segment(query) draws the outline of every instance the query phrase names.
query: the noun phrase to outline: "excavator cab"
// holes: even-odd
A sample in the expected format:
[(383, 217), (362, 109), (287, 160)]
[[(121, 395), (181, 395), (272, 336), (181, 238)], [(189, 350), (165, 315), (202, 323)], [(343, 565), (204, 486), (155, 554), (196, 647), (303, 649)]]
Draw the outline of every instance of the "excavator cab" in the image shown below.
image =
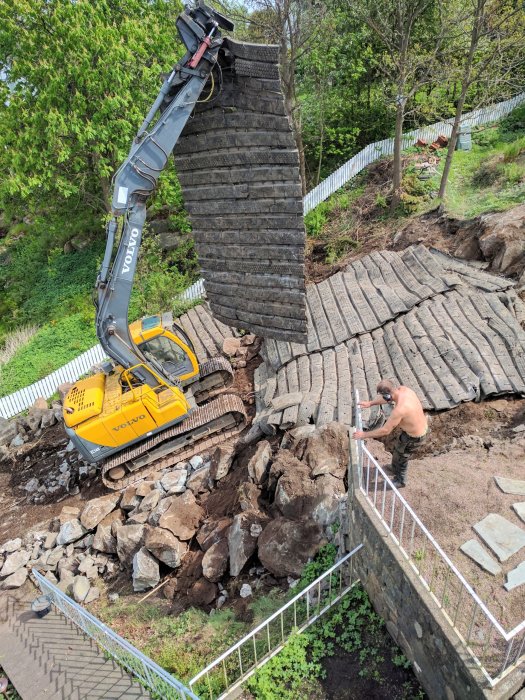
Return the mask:
[(151, 366), (157, 369), (173, 383), (179, 382), (183, 386), (195, 381), (199, 378), (199, 367), (192, 342), (181, 328), (175, 325), (170, 314), (165, 314), (161, 316), (157, 315), (144, 318), (130, 325), (130, 333), (133, 341)]

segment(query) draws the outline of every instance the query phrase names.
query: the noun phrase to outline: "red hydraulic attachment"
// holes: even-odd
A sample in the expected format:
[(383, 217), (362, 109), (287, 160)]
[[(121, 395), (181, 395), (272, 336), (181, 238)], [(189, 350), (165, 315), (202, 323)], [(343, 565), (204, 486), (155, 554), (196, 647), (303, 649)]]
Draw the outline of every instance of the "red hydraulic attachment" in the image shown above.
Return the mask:
[(211, 39), (216, 30), (218, 25), (215, 23), (207, 36), (203, 40), (199, 47), (193, 56), (188, 63), (188, 67), (192, 68), (196, 68), (202, 57), (204, 53), (211, 44)]

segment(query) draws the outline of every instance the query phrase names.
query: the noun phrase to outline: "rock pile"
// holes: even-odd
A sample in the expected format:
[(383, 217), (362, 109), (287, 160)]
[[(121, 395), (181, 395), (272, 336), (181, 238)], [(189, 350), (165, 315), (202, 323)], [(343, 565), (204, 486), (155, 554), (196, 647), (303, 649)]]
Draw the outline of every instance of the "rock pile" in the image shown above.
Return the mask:
[[(23, 461), (24, 465), (20, 471), (20, 486), (30, 503), (40, 504), (56, 500), (64, 494), (75, 495), (79, 493), (79, 486), (81, 482), (96, 476), (98, 471), (97, 466), (86, 462), (81, 458), (64, 432), (62, 426), (62, 404), (56, 400), (49, 408), (46, 399), (38, 398), (29, 410), (27, 415), (11, 420), (0, 417), (0, 461), (5, 460), (9, 461), (14, 457), (18, 462)], [(26, 471), (28, 476), (23, 480)], [(41, 439), (45, 432), (45, 439)]]
[(340, 506), (346, 491), (344, 482), (348, 458), (348, 432), (344, 426), (333, 423), (318, 429), (308, 426), (287, 433), (280, 447), (265, 440), (239, 451), (233, 443), (222, 444), (212, 455), (197, 456), (172, 468), (160, 471), (118, 493), (112, 493), (87, 502), (83, 508), (64, 507), (59, 517), (50, 523), (47, 530), (30, 533), (26, 538), (6, 542), (0, 549), (0, 586), (5, 589), (21, 586), (33, 566), (79, 602), (88, 603), (100, 595), (101, 579), (109, 580), (121, 570), (129, 572), (135, 591), (146, 591), (171, 572), (175, 572), (163, 589), (167, 597), (178, 595), (194, 604), (222, 606), (227, 598), (227, 586), (232, 579), (244, 573), (275, 578), (297, 578), (307, 562), (327, 540), (334, 540), (333, 523), (340, 518)]
[(223, 342), (222, 351), (225, 356), (228, 357), (231, 364), (234, 369), (238, 369), (246, 367), (247, 363), (256, 356), (259, 352), (261, 344), (261, 339), (252, 334), (247, 334), (241, 337), (226, 337)]

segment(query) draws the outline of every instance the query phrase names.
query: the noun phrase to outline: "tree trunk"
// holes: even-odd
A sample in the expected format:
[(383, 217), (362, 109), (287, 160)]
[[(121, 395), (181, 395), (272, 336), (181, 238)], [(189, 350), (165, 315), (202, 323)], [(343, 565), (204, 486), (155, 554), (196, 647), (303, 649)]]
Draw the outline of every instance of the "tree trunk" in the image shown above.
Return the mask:
[(392, 196), (390, 208), (393, 213), (399, 204), (401, 195), (402, 167), (402, 160), (401, 156), (402, 150), (402, 141), (404, 117), (404, 103), (401, 98), (397, 103), (394, 143), (393, 166)]
[(464, 68), (461, 86), (461, 92), (458, 101), (451, 136), (449, 141), (446, 159), (442, 175), (438, 196), (441, 201), (439, 209), (441, 212), (444, 207), (444, 199), (449, 175), (457, 139), (466, 96), (471, 82), (471, 76), (474, 58), (478, 46), (480, 31), (484, 18), (484, 11), (487, 0), (477, 0), (472, 29), (469, 51)]

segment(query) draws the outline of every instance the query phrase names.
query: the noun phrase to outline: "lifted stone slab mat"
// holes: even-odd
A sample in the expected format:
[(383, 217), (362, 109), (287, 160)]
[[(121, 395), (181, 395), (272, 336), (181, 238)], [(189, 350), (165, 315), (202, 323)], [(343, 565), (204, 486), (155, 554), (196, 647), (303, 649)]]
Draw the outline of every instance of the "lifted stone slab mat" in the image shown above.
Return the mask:
[(495, 513), (491, 513), (482, 520), (473, 526), (475, 530), (486, 544), (489, 546), (501, 562), (505, 561), (522, 548), (525, 544), (525, 530), (521, 529), (505, 518)]
[(525, 583), (525, 561), (509, 572), (508, 571), (507, 578), (507, 583), (504, 584), (505, 589), (509, 591)]
[(493, 575), (501, 573), (501, 568), (493, 558), (489, 556), (477, 540), (471, 539), (459, 547), (462, 552), (474, 561), (483, 569)]
[(521, 480), (510, 479), (508, 478), (495, 476), (494, 478), (498, 486), (504, 493), (508, 493), (517, 495), (521, 495), (525, 496), (525, 481)]

